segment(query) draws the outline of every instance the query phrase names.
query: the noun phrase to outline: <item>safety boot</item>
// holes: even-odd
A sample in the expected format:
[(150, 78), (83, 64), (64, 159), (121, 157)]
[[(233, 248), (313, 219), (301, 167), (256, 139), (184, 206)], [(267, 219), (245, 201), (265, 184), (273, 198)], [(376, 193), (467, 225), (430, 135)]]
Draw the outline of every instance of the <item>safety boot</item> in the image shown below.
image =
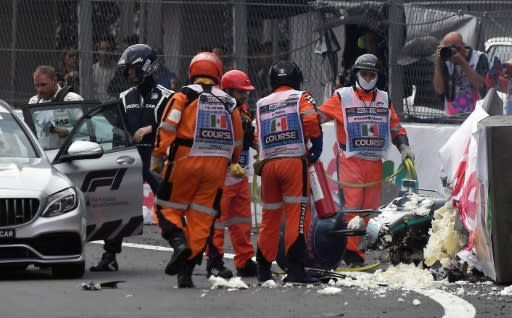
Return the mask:
[(241, 277), (253, 277), (257, 275), (257, 266), (255, 262), (252, 259), (248, 259), (244, 266), (244, 267), (237, 269), (237, 275)]
[(233, 274), (231, 270), (227, 268), (222, 264), (218, 264), (218, 265), (207, 268), (207, 278), (211, 277), (209, 276), (221, 277), (225, 279), (229, 279), (233, 277)]
[(187, 260), (179, 270), (177, 276), (178, 288), (193, 288), (195, 287), (192, 280), (192, 276), (193, 270), (196, 264), (195, 260)]
[(286, 276), (283, 280), (284, 283), (289, 283), (312, 284), (316, 285), (321, 283), (319, 279), (312, 277), (307, 271), (303, 270), (301, 271), (289, 271)]
[(291, 245), (288, 251), (287, 256), (287, 261), (288, 265), (287, 272), (287, 276), (283, 280), (283, 282), (288, 283), (313, 284), (318, 284), (321, 282), (319, 280), (313, 277), (305, 270), (304, 257), (306, 246), (304, 237), (301, 233), (296, 241)]
[(116, 259), (116, 254), (112, 252), (105, 252), (100, 260), (97, 265), (90, 267), (90, 271), (95, 272), (105, 272), (118, 271), (118, 265)]
[(169, 240), (170, 245), (173, 247), (174, 251), (173, 255), (171, 259), (168, 263), (165, 269), (165, 273), (169, 275), (174, 275), (178, 274), (179, 270), (183, 267), (188, 258), (191, 254), (191, 249), (190, 249), (182, 232), (180, 231), (174, 234)]
[(258, 248), (256, 256), (257, 264), (257, 278), (258, 282), (265, 282), (269, 280), (274, 280), (272, 275), (271, 268), (271, 263), (266, 260), (259, 249)]

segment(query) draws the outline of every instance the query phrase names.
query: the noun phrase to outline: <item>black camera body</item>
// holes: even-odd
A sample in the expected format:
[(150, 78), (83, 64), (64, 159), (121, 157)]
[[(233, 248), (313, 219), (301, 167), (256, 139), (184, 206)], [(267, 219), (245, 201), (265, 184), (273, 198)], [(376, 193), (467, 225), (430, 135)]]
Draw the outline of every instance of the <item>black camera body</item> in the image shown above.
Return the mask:
[(442, 59), (446, 61), (446, 60), (450, 59), (453, 55), (457, 53), (457, 48), (454, 46), (445, 46), (440, 49), (440, 55)]

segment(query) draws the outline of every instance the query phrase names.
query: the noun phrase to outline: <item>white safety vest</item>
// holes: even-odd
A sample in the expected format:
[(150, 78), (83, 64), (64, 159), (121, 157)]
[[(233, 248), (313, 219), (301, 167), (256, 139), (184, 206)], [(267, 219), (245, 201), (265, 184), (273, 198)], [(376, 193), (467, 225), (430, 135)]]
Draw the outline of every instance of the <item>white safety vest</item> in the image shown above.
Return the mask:
[(345, 141), (347, 157), (356, 156), (363, 159), (372, 160), (380, 160), (389, 145), (390, 127), (390, 115), (388, 94), (380, 90), (376, 90), (374, 99), (367, 106), (357, 95), (352, 87), (343, 87), (336, 91), (340, 96), (342, 108), (345, 120), (345, 129), (347, 140)]
[(236, 100), (217, 87), (212, 87), (211, 93), (203, 92), (201, 85), (189, 85), (188, 87), (193, 89), (199, 93), (196, 117), (196, 124), (193, 143), (189, 156), (217, 156), (224, 157), (231, 159), (234, 147), (234, 132), (231, 114), (236, 106)]
[(259, 156), (261, 160), (279, 157), (295, 157), (305, 155), (305, 146), (303, 134), (302, 122), (300, 116), (299, 101), (303, 92), (295, 90), (289, 90), (273, 93), (257, 101), (257, 113), (256, 117), (257, 121), (259, 142)]

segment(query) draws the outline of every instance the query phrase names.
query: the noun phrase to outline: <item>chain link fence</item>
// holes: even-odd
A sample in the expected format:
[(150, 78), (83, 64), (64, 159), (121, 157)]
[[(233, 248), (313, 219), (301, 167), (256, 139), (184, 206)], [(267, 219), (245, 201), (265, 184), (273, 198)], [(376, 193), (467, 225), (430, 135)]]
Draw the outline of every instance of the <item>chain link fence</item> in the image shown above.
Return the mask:
[[(116, 63), (123, 50), (130, 44), (146, 43), (158, 50), (163, 62), (156, 76), (160, 83), (174, 88), (187, 83), (187, 69), (191, 58), (199, 51), (217, 51), (223, 58), (226, 70), (237, 68), (248, 72), (257, 90), (251, 96), (252, 102), (268, 93), (267, 80), (268, 69), (272, 61), (279, 59), (294, 60), (302, 69), (305, 79), (303, 88), (309, 90), (320, 103), (333, 92), (337, 85), (351, 85), (350, 69), (357, 56), (370, 51), (381, 58), (385, 67), (379, 83), (381, 88), (389, 90), (393, 101), (404, 120), (419, 121), (434, 121), (444, 117), (442, 99), (434, 93), (432, 82), (433, 72), (433, 52), (444, 35), (451, 31), (460, 31), (466, 43), (476, 49), (485, 50), (485, 41), (497, 37), (507, 37), (512, 31), (512, 2), (487, 0), (443, 1), (378, 1), (234, 0), (230, 1), (114, 0), (2, 0), (0, 6), (0, 68), (5, 76), (0, 85), (0, 97), (14, 105), (25, 104), (34, 93), (32, 74), (36, 67), (43, 64), (55, 66), (64, 81), (72, 84), (75, 90), (87, 99), (110, 100), (130, 85), (116, 71)], [(512, 39), (507, 50), (507, 41), (501, 41), (499, 50), (494, 45), (492, 55), (498, 55), (503, 62), (512, 58)]]

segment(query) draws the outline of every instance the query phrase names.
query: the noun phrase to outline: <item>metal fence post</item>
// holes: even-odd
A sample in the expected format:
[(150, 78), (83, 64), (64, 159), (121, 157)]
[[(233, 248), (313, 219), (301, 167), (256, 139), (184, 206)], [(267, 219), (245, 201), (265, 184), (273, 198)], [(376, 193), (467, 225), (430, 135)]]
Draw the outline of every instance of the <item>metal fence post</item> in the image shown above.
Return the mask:
[(242, 70), (247, 72), (248, 68), (248, 63), (247, 58), (248, 54), (247, 31), (247, 5), (245, 0), (240, 0), (238, 1), (233, 1), (233, 56), (235, 64), (234, 65), (236, 69)]
[(79, 59), (80, 81), (80, 95), (85, 99), (90, 99), (93, 95), (92, 71), (93, 59), (92, 26), (92, 7), (91, 0), (80, 0), (79, 3), (77, 17), (78, 15), (78, 37)]
[(12, 0), (12, 11), (13, 13), (11, 19), (11, 38), (10, 67), (10, 84), (9, 88), (10, 88), (9, 100), (11, 103), (15, 103), (16, 93), (15, 95), (16, 90), (16, 86), (15, 84), (17, 71), (16, 73), (17, 45), (17, 34), (18, 30), (17, 25), (18, 23), (17, 19), (18, 13), (18, 0)]
[(404, 41), (403, 26), (405, 22), (404, 20), (403, 7), (403, 0), (389, 0), (388, 17), (388, 45), (389, 45), (388, 49), (389, 55), (388, 59), (389, 85), (390, 96), (391, 100), (394, 104), (397, 114), (401, 117), (403, 117), (403, 94), (404, 96), (402, 67), (397, 63)]

